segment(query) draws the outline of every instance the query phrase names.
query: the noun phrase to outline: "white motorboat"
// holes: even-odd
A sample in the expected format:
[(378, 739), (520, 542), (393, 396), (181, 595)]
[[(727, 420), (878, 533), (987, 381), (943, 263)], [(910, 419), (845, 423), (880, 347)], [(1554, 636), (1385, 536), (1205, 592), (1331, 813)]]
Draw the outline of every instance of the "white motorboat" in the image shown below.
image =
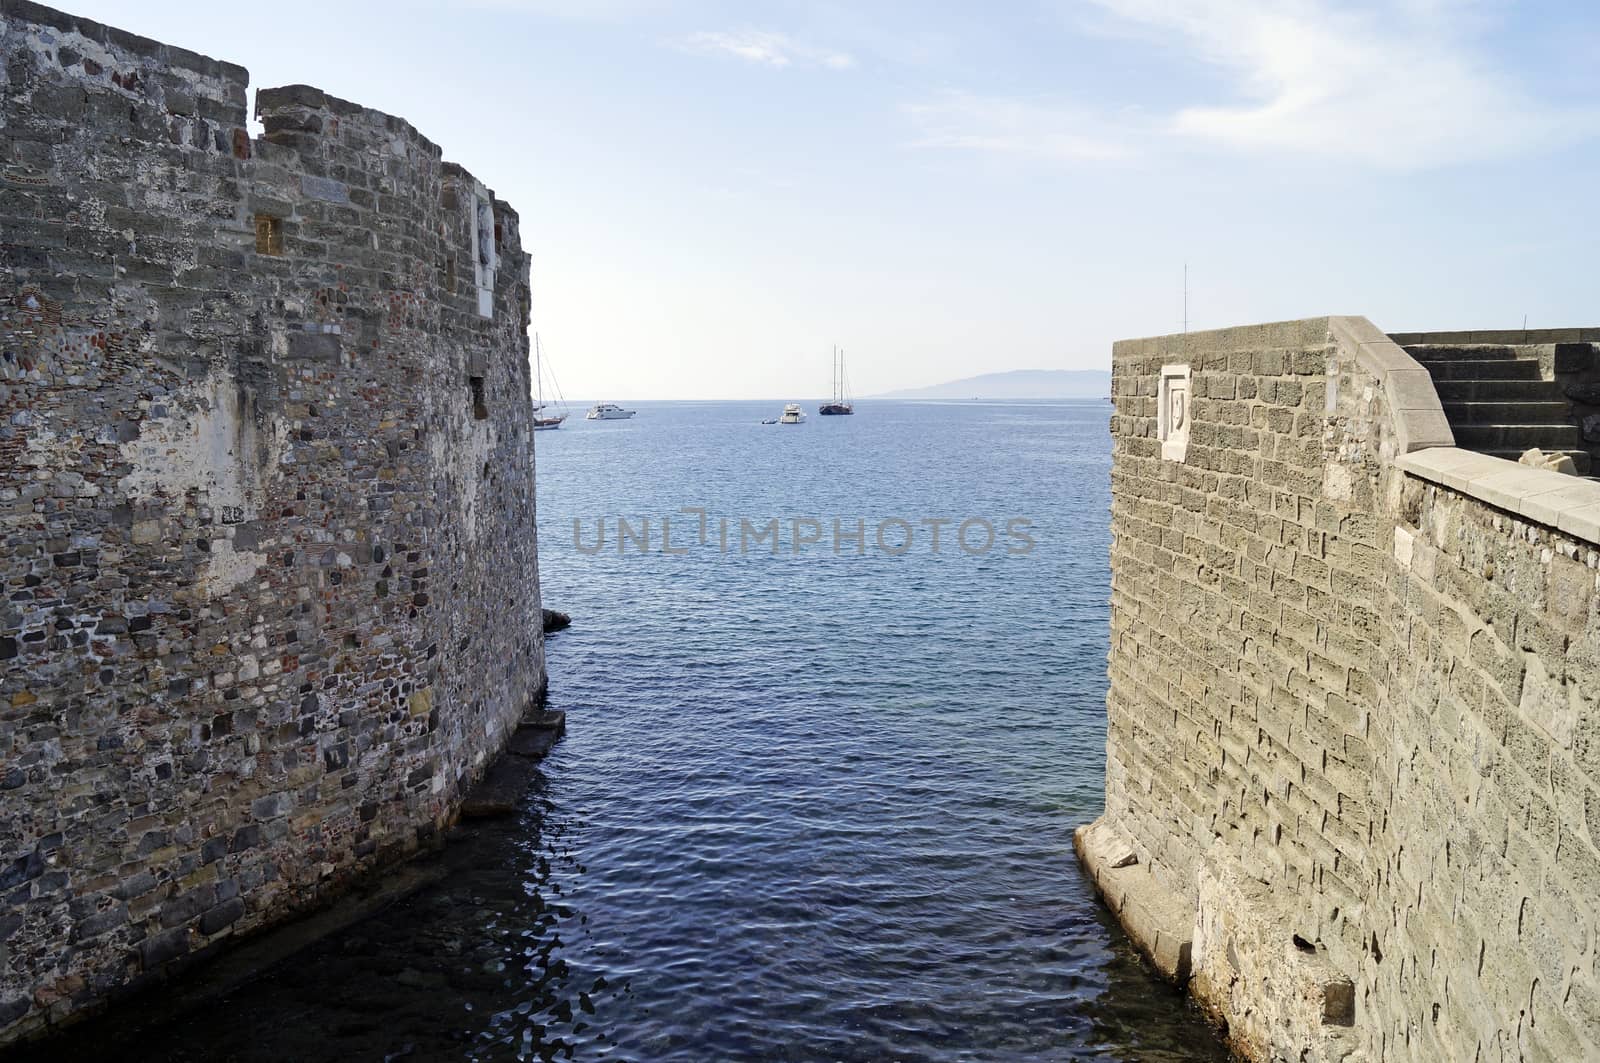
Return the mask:
[(598, 403), (587, 412), (586, 419), (591, 420), (610, 420), (627, 419), (633, 417), (637, 411), (625, 409), (615, 404), (609, 403)]
[(779, 424), (799, 424), (805, 420), (805, 415), (799, 405), (795, 403), (790, 403), (785, 406), (782, 414), (779, 419)]

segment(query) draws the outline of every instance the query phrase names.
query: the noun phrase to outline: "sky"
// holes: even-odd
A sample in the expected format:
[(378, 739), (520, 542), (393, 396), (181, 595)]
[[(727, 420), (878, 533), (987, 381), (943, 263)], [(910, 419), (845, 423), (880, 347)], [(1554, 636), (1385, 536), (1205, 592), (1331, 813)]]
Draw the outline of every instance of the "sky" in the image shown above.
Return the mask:
[(54, 0), (76, 13), (249, 67), (253, 89), (300, 82), (405, 118), (518, 210), (533, 263), (533, 329), (569, 398), (816, 398), (829, 392), (831, 346), (843, 345), (857, 396), (1014, 368), (1107, 368), (1113, 340), (1181, 331), (1190, 330), (1328, 314), (1362, 314), (1389, 331), (1599, 325), (1600, 5), (1479, 0), (1092, 0), (773, 2), (634, 0), (332, 0), (239, 4), (177, 0)]

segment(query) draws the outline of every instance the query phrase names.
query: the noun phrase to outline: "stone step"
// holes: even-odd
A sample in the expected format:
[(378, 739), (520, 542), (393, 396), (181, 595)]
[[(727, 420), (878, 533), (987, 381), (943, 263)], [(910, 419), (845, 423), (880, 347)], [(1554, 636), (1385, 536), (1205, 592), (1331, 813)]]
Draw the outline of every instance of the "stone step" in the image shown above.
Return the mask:
[(1443, 401), (1443, 410), (1452, 425), (1538, 424), (1543, 423), (1558, 425), (1565, 424), (1571, 408), (1566, 401), (1497, 401)]
[[(1593, 460), (1590, 452), (1578, 450), (1546, 450), (1545, 454), (1550, 456), (1563, 455), (1572, 458), (1579, 476), (1588, 476), (1593, 470)], [(1514, 462), (1518, 461), (1527, 448), (1521, 449), (1495, 449), (1481, 450), (1480, 452)]]
[(1458, 447), (1474, 450), (1515, 450), (1519, 452), (1534, 447), (1547, 451), (1569, 451), (1582, 449), (1583, 443), (1580, 430), (1576, 426), (1564, 424), (1499, 424), (1489, 425), (1451, 424)]
[(1418, 344), (1408, 346), (1404, 349), (1420, 362), (1441, 361), (1463, 361), (1508, 360), (1518, 358), (1522, 352), (1517, 348), (1507, 345), (1456, 345)]
[(1436, 380), (1541, 380), (1540, 364), (1536, 361), (1520, 359), (1500, 360), (1474, 360), (1430, 361), (1420, 362)]
[(1566, 398), (1559, 385), (1554, 381), (1538, 380), (1447, 380), (1435, 379), (1435, 386), (1441, 401), (1446, 404), (1476, 402), (1565, 402)]
[(1443, 360), (1458, 361), (1535, 360), (1553, 367), (1557, 373), (1579, 373), (1588, 371), (1600, 364), (1600, 344), (1585, 342), (1560, 342), (1545, 344), (1410, 344), (1403, 347), (1420, 363)]

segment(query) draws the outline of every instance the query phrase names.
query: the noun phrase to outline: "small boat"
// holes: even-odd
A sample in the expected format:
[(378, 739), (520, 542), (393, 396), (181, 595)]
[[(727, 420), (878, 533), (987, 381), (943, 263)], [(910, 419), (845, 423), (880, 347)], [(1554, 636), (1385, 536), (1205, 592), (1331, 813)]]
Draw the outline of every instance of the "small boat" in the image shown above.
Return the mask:
[(760, 423), (763, 425), (775, 425), (779, 422), (777, 418), (769, 418), (767, 419), (763, 419)]
[(637, 411), (625, 409), (615, 404), (609, 403), (598, 403), (587, 412), (586, 419), (591, 420), (610, 420), (627, 419), (633, 417)]
[(785, 407), (777, 423), (786, 424), (797, 424), (801, 423), (805, 420), (805, 416), (799, 405), (795, 403), (788, 403)]
[(842, 348), (834, 348), (834, 371), (832, 397), (831, 401), (820, 406), (818, 411), (820, 415), (853, 415), (853, 406), (848, 400), (844, 369), (844, 356)]
[(543, 386), (542, 350), (537, 332), (535, 336), (536, 361), (537, 400), (533, 408), (533, 427), (535, 431), (558, 429), (569, 414), (552, 370), (552, 384), (557, 397), (555, 405), (561, 412), (553, 416), (540, 416), (547, 407), (544, 401)]

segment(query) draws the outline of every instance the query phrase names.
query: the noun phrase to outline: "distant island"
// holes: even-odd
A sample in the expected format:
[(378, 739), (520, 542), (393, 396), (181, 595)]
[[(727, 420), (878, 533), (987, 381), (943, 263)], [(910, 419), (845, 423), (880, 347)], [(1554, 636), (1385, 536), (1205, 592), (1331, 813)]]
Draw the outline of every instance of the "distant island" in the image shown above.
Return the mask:
[(1103, 370), (1015, 370), (981, 375), (925, 387), (895, 390), (871, 397), (885, 399), (973, 400), (1101, 399), (1110, 395), (1110, 372)]

